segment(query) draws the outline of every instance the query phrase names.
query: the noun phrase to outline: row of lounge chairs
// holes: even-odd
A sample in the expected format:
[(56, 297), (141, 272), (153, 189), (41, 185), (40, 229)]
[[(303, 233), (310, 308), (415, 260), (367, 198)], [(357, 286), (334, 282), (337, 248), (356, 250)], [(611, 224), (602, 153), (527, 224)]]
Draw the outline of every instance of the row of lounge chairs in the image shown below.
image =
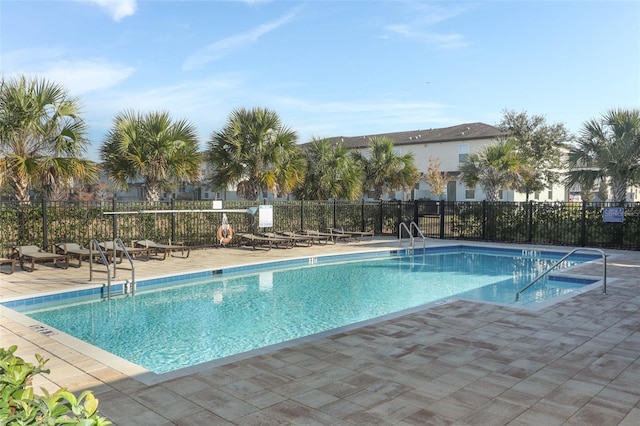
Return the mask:
[[(36, 245), (14, 246), (11, 258), (0, 258), (0, 264), (10, 264), (10, 273), (14, 272), (16, 262), (20, 264), (21, 269), (30, 272), (34, 270), (36, 263), (52, 263), (66, 269), (74, 258), (77, 262), (75, 266), (80, 267), (83, 261), (93, 256), (95, 261), (100, 259), (100, 253), (96, 250), (92, 250), (76, 243), (59, 243), (52, 246), (52, 251), (44, 250)], [(151, 256), (162, 256), (162, 260), (166, 259), (167, 255), (173, 256), (173, 252), (180, 251), (183, 258), (189, 257), (190, 251), (189, 247), (182, 245), (170, 245), (157, 243), (151, 240), (139, 240), (134, 242), (134, 246), (123, 248), (112, 241), (99, 242), (100, 249), (106, 254), (110, 261), (116, 258), (121, 262), (125, 255), (125, 250), (131, 257), (145, 256), (147, 261)]]
[[(272, 247), (289, 248), (296, 246), (310, 246), (314, 244), (334, 244), (338, 241), (351, 242), (352, 240), (361, 241), (368, 236), (373, 240), (374, 232), (345, 231), (337, 228), (329, 228), (325, 232), (310, 230), (298, 233), (290, 232), (255, 234), (246, 233), (238, 234), (240, 245), (251, 245), (254, 249), (261, 248), (271, 249)], [(9, 264), (11, 270), (7, 273), (14, 273), (16, 262), (20, 264), (22, 270), (33, 271), (36, 263), (52, 263), (67, 269), (71, 260), (76, 259), (78, 268), (82, 265), (82, 261), (94, 256), (95, 261), (101, 256), (97, 250), (91, 250), (76, 243), (59, 243), (54, 245), (52, 251), (47, 251), (35, 245), (15, 246), (11, 258), (0, 258), (0, 265)], [(131, 257), (145, 256), (147, 261), (151, 256), (162, 256), (162, 260), (180, 250), (182, 257), (189, 258), (190, 250), (188, 246), (181, 245), (161, 244), (149, 239), (135, 241), (132, 247), (122, 247), (111, 241), (107, 241), (99, 243), (101, 250), (111, 259), (118, 258), (121, 263), (126, 251)]]
[(334, 228), (330, 228), (325, 232), (312, 230), (308, 230), (299, 233), (291, 232), (244, 233), (236, 235), (240, 238), (239, 245), (251, 245), (254, 249), (261, 248), (271, 249), (272, 247), (285, 248), (291, 248), (295, 246), (310, 246), (314, 244), (326, 244), (331, 243), (335, 244), (338, 241), (351, 242), (352, 240), (361, 241), (366, 237), (370, 237), (373, 241), (374, 232), (345, 231), (341, 229)]

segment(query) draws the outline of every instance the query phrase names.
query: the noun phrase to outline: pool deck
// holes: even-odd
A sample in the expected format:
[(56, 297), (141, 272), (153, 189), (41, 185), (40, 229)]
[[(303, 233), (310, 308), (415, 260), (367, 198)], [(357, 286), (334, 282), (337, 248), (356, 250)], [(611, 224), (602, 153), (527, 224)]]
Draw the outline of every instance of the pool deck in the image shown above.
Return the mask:
[[(117, 425), (521, 425), (640, 425), (640, 252), (605, 250), (609, 258), (607, 295), (599, 287), (535, 311), (461, 300), (434, 304), (394, 318), (268, 350), (259, 351), (223, 365), (209, 364), (156, 381), (127, 364), (54, 331), (38, 328), (36, 322), (0, 306), (0, 346), (18, 345), (18, 355), (33, 363), (35, 352), (49, 359), (51, 374), (35, 377), (34, 386), (52, 391), (63, 386), (76, 393), (90, 388), (100, 401), (100, 412)], [(174, 257), (163, 260), (135, 261), (136, 279), (301, 257), (398, 248), (396, 239), (377, 239), (365, 242), (261, 251), (248, 248), (193, 250), (188, 259)], [(93, 283), (88, 282), (89, 268), (84, 262), (81, 268), (60, 269), (38, 264), (34, 272), (24, 272), (18, 266), (13, 274), (0, 274), (0, 300), (83, 288), (106, 281), (104, 269), (95, 273)], [(601, 261), (576, 268), (577, 273), (599, 277), (602, 273)], [(523, 246), (528, 249), (570, 251), (567, 247)], [(467, 242), (430, 240), (428, 245), (463, 244)], [(131, 274), (128, 270), (118, 269), (119, 281)]]

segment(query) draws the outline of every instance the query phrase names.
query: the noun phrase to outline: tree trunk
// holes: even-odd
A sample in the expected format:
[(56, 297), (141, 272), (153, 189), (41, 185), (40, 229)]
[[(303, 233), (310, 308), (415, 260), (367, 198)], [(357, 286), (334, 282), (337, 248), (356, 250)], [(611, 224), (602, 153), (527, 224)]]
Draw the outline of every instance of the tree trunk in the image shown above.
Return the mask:
[(376, 187), (374, 192), (375, 194), (375, 199), (378, 200), (382, 200), (383, 192), (383, 185), (382, 187), (381, 185)]
[(626, 200), (627, 187), (625, 183), (613, 181), (611, 182), (613, 201), (619, 203), (624, 203)]
[(152, 202), (156, 202), (160, 200), (160, 189), (158, 185), (154, 184), (146, 183), (146, 200)]
[(19, 176), (12, 176), (10, 179), (10, 185), (13, 190), (13, 194), (16, 198), (17, 201), (22, 202), (26, 202), (26, 203), (30, 202), (30, 197), (28, 183), (27, 179)]
[(492, 186), (488, 186), (485, 188), (485, 192), (486, 200), (492, 202), (498, 201), (498, 190), (496, 187)]

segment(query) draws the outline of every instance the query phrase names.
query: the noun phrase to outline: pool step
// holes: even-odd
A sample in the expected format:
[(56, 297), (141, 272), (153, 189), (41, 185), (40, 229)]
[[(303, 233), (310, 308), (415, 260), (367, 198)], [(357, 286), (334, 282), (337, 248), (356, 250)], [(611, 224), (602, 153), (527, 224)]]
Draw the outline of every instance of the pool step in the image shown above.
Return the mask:
[[(135, 293), (136, 284), (128, 280), (127, 279), (124, 283), (115, 285), (111, 285), (111, 289), (110, 291), (111, 297), (123, 296), (127, 296)], [(108, 289), (106, 285), (103, 284), (101, 298), (108, 298)]]

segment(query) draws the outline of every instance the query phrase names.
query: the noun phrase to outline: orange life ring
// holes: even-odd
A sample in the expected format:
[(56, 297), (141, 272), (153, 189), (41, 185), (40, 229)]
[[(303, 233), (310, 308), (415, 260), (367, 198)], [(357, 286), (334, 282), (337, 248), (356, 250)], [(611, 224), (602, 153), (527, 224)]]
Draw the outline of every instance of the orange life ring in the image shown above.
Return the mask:
[(227, 231), (225, 235), (225, 233), (222, 226), (219, 227), (217, 232), (217, 236), (221, 244), (225, 244), (225, 245), (231, 242), (233, 235), (233, 231), (230, 225), (227, 227)]

